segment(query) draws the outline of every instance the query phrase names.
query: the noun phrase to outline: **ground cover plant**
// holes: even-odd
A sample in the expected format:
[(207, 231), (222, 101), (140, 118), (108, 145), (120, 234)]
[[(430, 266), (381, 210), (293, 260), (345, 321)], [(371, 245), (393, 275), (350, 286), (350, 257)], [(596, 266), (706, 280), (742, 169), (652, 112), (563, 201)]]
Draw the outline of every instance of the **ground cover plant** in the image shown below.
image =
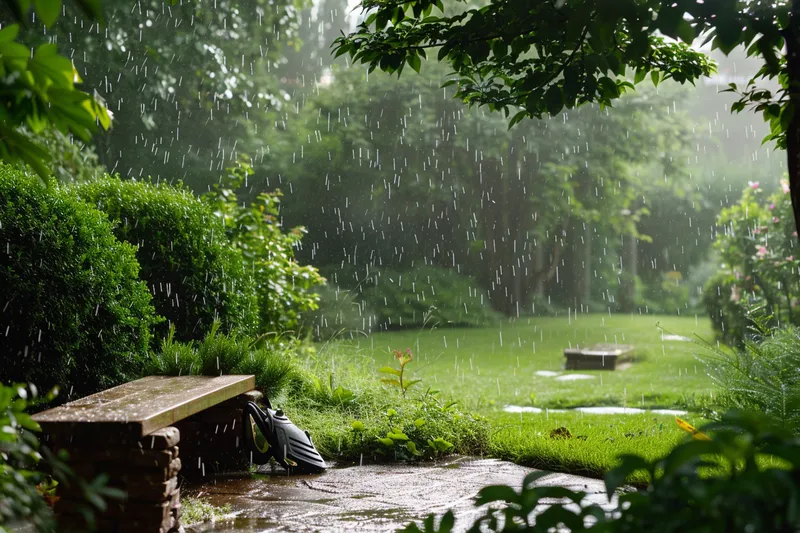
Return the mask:
[[(371, 355), (378, 366), (392, 362), (392, 350), (408, 346), (414, 351), (415, 361), (412, 378), (420, 378), (461, 402), (464, 407), (474, 409), (501, 407), (508, 404), (554, 408), (605, 405), (645, 408), (693, 408), (713, 395), (713, 385), (707, 376), (703, 364), (695, 357), (706, 349), (686, 341), (670, 340), (669, 335), (713, 339), (708, 318), (635, 315), (580, 314), (568, 316), (522, 319), (491, 328), (452, 329), (446, 328), (381, 333), (347, 343)], [(637, 360), (627, 370), (563, 372), (563, 349), (603, 342), (630, 344), (636, 347)], [(588, 380), (560, 381), (552, 377), (536, 375), (536, 371), (553, 371), (562, 375), (579, 374), (593, 376)]]
[(304, 359), (308, 379), (305, 386), (287, 399), (285, 409), (295, 424), (309, 431), (317, 448), (327, 458), (352, 462), (388, 462), (402, 460), (434, 459), (439, 456), (454, 453), (469, 455), (482, 454), (488, 449), (489, 425), (482, 417), (462, 409), (457, 403), (446, 400), (426, 382), (418, 383), (403, 393), (399, 387), (379, 382), (380, 375), (371, 357), (333, 343), (322, 346), (313, 356)]
[(147, 353), (151, 338), (151, 327), (158, 322), (147, 287), (139, 278), (139, 269), (133, 245), (116, 240), (105, 214), (75, 198), (72, 192), (54, 183), (44, 185), (38, 178), (25, 175), (23, 171), (4, 166), (0, 168), (0, 238), (4, 251), (0, 255), (0, 329), (4, 338), (0, 344), (0, 382), (30, 381), (45, 389), (59, 384), (67, 394), (86, 394), (116, 385), (135, 375)]

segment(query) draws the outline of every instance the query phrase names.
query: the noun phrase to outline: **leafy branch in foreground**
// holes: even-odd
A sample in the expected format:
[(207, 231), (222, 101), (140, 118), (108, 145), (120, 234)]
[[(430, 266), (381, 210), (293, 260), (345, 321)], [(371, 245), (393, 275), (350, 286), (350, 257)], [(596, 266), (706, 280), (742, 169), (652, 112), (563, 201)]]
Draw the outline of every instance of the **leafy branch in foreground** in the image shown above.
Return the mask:
[[(777, 428), (760, 413), (730, 412), (722, 421), (708, 425), (702, 430), (712, 436), (710, 440), (693, 439), (676, 447), (664, 457), (653, 461), (634, 455), (620, 456), (620, 465), (605, 476), (608, 498), (616, 494), (616, 501), (604, 509), (596, 502), (587, 501), (587, 493), (562, 487), (542, 486), (536, 482), (550, 473), (536, 471), (525, 478), (520, 489), (505, 485), (490, 486), (481, 490), (475, 502), (476, 506), (488, 506), (468, 529), (468, 533), (524, 531), (534, 532), (565, 531), (577, 532), (586, 531), (617, 533), (698, 531), (734, 533), (752, 531), (797, 531), (800, 524), (798, 505), (800, 494), (800, 439)], [(405, 533), (450, 533), (455, 527), (454, 513), (450, 510), (438, 520), (431, 514), (420, 524), (413, 523), (401, 530)], [(634, 472), (645, 472), (650, 480), (645, 490), (616, 493)]]
[[(71, 133), (85, 142), (89, 141), (98, 124), (107, 130), (111, 124), (111, 115), (99, 99), (75, 87), (81, 79), (69, 58), (59, 54), (57, 45), (53, 43), (42, 44), (33, 50), (19, 41), (20, 23), (6, 25), (0, 32), (0, 159), (10, 162), (21, 162), (28, 165), (43, 179), (51, 175), (46, 162), (51, 158), (44, 146), (34, 141), (21, 130), (24, 126), (35, 135), (54, 128), (64, 134)], [(55, 23), (62, 8), (60, 0), (37, 0), (34, 4), (35, 14), (49, 27)], [(23, 21), (30, 7), (30, 0), (12, 0), (6, 3), (18, 20)], [(100, 20), (101, 15), (98, 0), (79, 0), (79, 6), (94, 20)]]

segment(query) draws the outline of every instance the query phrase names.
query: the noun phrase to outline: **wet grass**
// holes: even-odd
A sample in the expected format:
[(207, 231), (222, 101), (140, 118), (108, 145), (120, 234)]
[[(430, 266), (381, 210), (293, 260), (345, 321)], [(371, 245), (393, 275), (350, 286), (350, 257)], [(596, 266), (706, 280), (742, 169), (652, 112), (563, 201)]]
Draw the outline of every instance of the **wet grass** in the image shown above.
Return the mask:
[[(574, 412), (541, 414), (516, 414), (500, 412), (491, 417), (493, 431), (490, 440), (490, 455), (526, 466), (593, 477), (601, 477), (610, 469), (616, 466), (618, 455), (635, 453), (651, 460), (663, 456), (673, 447), (688, 438), (688, 434), (678, 428), (672, 416), (647, 414), (627, 415), (591, 415)], [(700, 425), (704, 422), (699, 416), (689, 415), (683, 418), (693, 424)], [(568, 432), (555, 431), (559, 428), (566, 428)], [(642, 477), (631, 481), (645, 481)]]
[[(668, 333), (709, 340), (713, 337), (708, 318), (646, 315), (593, 315), (523, 319), (492, 328), (418, 330), (382, 333), (346, 342), (351, 348), (371, 355), (375, 362), (375, 368), (391, 362), (391, 350), (412, 348), (416, 361), (409, 366), (414, 375), (461, 402), (464, 407), (489, 412), (500, 406), (511, 404), (555, 408), (607, 405), (652, 408), (680, 408), (696, 410), (706, 402), (712, 393), (712, 386), (698, 357), (708, 353), (702, 346), (689, 342), (663, 339)], [(635, 345), (637, 361), (626, 370), (563, 372), (563, 350), (569, 347), (584, 346), (602, 342), (614, 342)], [(587, 374), (593, 378), (580, 381), (562, 381), (537, 375), (536, 371), (552, 371), (564, 374)]]
[[(705, 372), (702, 357), (709, 352), (699, 344), (665, 338), (670, 334), (709, 340), (713, 338), (709, 322), (705, 317), (579, 315), (570, 317), (523, 319), (492, 328), (448, 329), (392, 332), (322, 345), (318, 357), (335, 366), (355, 357), (357, 369), (347, 380), (359, 375), (366, 386), (375, 389), (379, 376), (376, 369), (392, 362), (391, 350), (412, 348), (416, 359), (408, 367), (414, 378), (423, 379), (421, 387), (431, 386), (441, 390), (441, 394), (459, 401), (462, 408), (485, 416), (492, 429), (487, 450), (490, 455), (530, 467), (600, 477), (616, 464), (617, 455), (635, 452), (649, 459), (662, 456), (688, 436), (678, 428), (672, 416), (651, 414), (623, 415), (594, 415), (575, 412), (530, 414), (508, 413), (501, 410), (509, 404), (555, 409), (582, 406), (622, 406), (644, 408), (680, 408), (691, 412), (683, 418), (698, 426), (705, 422), (698, 413), (713, 395), (713, 385)], [(625, 370), (565, 372), (563, 349), (603, 342), (635, 345), (636, 361)], [(307, 419), (326, 434), (335, 435), (343, 422), (318, 415)], [(561, 374), (586, 374), (594, 377), (579, 381), (561, 381), (535, 373), (544, 370)], [(564, 426), (572, 437), (551, 438), (551, 431)]]

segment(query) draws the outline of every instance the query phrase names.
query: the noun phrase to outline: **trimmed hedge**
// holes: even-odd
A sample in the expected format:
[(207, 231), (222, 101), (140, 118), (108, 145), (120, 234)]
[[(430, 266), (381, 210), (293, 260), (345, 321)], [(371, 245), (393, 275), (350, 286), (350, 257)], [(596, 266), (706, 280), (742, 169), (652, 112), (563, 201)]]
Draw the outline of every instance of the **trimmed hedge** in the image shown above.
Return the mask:
[(139, 268), (133, 247), (116, 239), (105, 214), (82, 202), (58, 185), (46, 185), (16, 169), (0, 165), (0, 381), (32, 382), (41, 388), (59, 385), (78, 394), (86, 394), (115, 385), (136, 374), (146, 356), (151, 339), (150, 327), (158, 322), (147, 288), (138, 278)]
[(175, 339), (182, 341), (202, 339), (216, 319), (220, 322), (222, 331), (250, 333), (256, 329), (258, 321), (256, 295), (252, 278), (245, 270), (241, 253), (232, 247), (219, 220), (204, 203), (183, 187), (124, 180), (117, 177), (106, 177), (97, 181), (74, 186), (73, 190), (79, 197), (92, 203), (107, 214), (115, 224), (114, 232), (117, 238), (136, 246), (141, 271), (140, 275), (150, 289), (157, 312), (175, 326)]

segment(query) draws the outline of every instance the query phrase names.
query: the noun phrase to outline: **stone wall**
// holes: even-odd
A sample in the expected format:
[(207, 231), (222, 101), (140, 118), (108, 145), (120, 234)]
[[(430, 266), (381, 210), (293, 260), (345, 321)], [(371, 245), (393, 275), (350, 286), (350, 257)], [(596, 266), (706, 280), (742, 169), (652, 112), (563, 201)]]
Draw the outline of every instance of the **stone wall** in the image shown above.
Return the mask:
[(257, 391), (251, 391), (210, 408), (176, 423), (175, 426), (180, 430), (182, 438), (181, 453), (183, 464), (182, 476), (191, 481), (199, 481), (208, 479), (218, 472), (247, 471), (251, 463), (249, 453), (244, 441), (244, 433), (242, 425), (242, 416), (244, 405), (251, 401), (256, 402), (263, 395)]
[[(113, 500), (108, 501), (108, 509), (97, 517), (97, 531), (113, 533), (143, 533), (147, 532), (172, 533), (179, 531), (181, 510), (180, 503), (179, 473), (182, 467), (178, 444), (182, 436), (176, 427), (165, 427), (140, 440), (132, 440), (103, 438), (101, 434), (89, 435), (51, 435), (47, 444), (55, 449), (66, 449), (69, 454), (68, 464), (78, 476), (89, 482), (101, 473), (109, 476), (109, 486), (125, 491), (127, 496), (123, 501)], [(86, 505), (79, 486), (58, 487), (55, 509), (60, 531), (86, 531), (85, 522), (80, 509)]]
[[(180, 487), (186, 481), (204, 481), (220, 471), (246, 471), (252, 463), (243, 439), (242, 414), (246, 402), (259, 400), (262, 394), (257, 391), (251, 391), (161, 429), (141, 439), (132, 439), (109, 435), (100, 424), (82, 423), (74, 427), (64, 426), (62, 434), (45, 435), (44, 443), (54, 451), (65, 450), (70, 454), (67, 463), (79, 477), (89, 482), (101, 473), (109, 476), (109, 486), (123, 490), (128, 495), (123, 501), (109, 501), (108, 510), (97, 517), (97, 530), (106, 533), (177, 533), (180, 528)], [(55, 510), (60, 531), (86, 531), (81, 507), (86, 505), (79, 486), (66, 487), (58, 486)]]

